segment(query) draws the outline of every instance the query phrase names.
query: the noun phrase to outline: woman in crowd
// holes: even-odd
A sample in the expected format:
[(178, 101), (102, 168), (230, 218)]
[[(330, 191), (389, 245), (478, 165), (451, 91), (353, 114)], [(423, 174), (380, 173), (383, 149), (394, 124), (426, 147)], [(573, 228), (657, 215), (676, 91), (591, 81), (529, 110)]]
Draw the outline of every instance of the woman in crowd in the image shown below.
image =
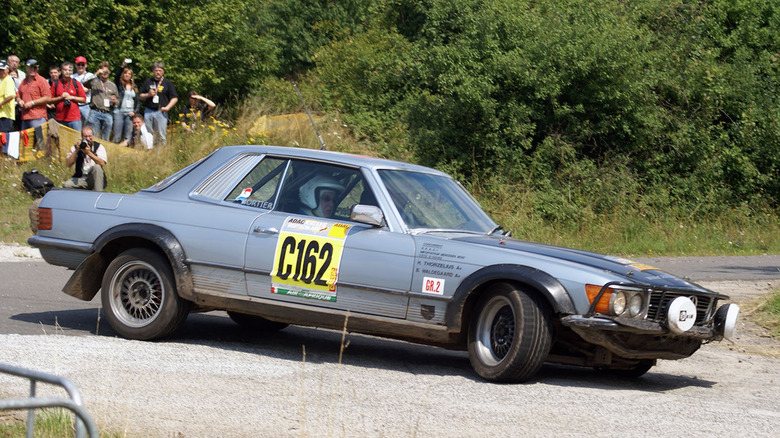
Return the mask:
[(126, 67), (126, 63), (123, 63), (123, 68), (118, 71), (115, 80), (118, 91), (118, 103), (113, 115), (114, 119), (113, 128), (113, 141), (123, 146), (127, 145), (130, 139), (133, 127), (132, 124), (132, 118), (140, 109), (140, 104), (139, 93), (134, 81), (132, 69)]

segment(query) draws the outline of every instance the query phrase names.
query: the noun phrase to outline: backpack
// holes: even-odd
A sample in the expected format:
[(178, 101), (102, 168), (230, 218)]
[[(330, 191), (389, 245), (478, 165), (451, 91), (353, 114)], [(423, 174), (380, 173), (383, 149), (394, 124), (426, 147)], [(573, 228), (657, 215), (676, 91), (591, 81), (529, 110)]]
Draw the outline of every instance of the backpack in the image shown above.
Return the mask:
[(24, 172), (22, 178), (22, 183), (29, 193), (35, 197), (41, 197), (54, 187), (54, 183), (47, 177), (37, 171), (37, 169), (34, 169), (29, 172)]

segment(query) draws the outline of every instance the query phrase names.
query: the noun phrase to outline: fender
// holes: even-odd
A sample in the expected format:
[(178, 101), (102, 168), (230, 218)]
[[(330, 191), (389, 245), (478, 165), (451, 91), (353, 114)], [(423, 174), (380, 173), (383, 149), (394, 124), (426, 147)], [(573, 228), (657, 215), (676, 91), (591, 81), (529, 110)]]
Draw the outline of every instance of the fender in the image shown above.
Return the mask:
[(88, 301), (92, 299), (101, 287), (103, 274), (108, 265), (120, 252), (131, 247), (141, 246), (146, 247), (155, 247), (161, 249), (169, 261), (176, 280), (177, 292), (182, 298), (194, 300), (192, 277), (189, 267), (185, 264), (186, 256), (181, 245), (173, 234), (168, 230), (156, 225), (145, 223), (130, 223), (117, 226), (106, 231), (98, 237), (93, 245), (93, 253), (80, 264), (63, 289), (66, 294)]
[(460, 330), (464, 309), (467, 301), (478, 287), (488, 282), (500, 280), (521, 283), (529, 286), (540, 292), (550, 304), (555, 313), (568, 314), (577, 313), (574, 304), (564, 286), (553, 277), (546, 273), (535, 268), (522, 265), (502, 264), (485, 267), (473, 273), (464, 279), (454, 293), (452, 303), (445, 318), (446, 326)]

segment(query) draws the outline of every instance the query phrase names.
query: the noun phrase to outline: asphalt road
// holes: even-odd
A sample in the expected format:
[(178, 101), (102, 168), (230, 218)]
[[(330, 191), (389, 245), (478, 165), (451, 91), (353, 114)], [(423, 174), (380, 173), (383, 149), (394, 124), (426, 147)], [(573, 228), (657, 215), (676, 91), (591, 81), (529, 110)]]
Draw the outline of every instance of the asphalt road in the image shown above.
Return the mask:
[(760, 256), (728, 256), (706, 257), (675, 257), (635, 258), (636, 261), (654, 266), (673, 274), (690, 279), (695, 282), (700, 281), (746, 280), (765, 280), (770, 281), (780, 279), (780, 255), (764, 255)]
[[(345, 436), (378, 437), (448, 437), (521, 436), (595, 437), (718, 436), (776, 437), (780, 432), (780, 357), (765, 354), (767, 340), (749, 338), (705, 345), (689, 359), (659, 362), (647, 375), (635, 380), (618, 379), (586, 368), (546, 365), (534, 381), (519, 385), (491, 385), (477, 378), (470, 367), (466, 353), (347, 333), (342, 356), (342, 333), (293, 326), (273, 335), (247, 334), (221, 313), (190, 315), (181, 331), (161, 342), (142, 342), (119, 339), (99, 316), (99, 299), (85, 303), (60, 292), (71, 272), (39, 261), (0, 262), (0, 361), (68, 377), (80, 389), (86, 407), (101, 429), (129, 437), (322, 437)], [(758, 278), (763, 285), (780, 283), (780, 256), (741, 258), (636, 259), (710, 285), (728, 279), (717, 292), (731, 293), (728, 288), (744, 289)], [(0, 397), (24, 397), (29, 388), (26, 382), (0, 375)], [(62, 392), (42, 386), (41, 395), (62, 396)]]

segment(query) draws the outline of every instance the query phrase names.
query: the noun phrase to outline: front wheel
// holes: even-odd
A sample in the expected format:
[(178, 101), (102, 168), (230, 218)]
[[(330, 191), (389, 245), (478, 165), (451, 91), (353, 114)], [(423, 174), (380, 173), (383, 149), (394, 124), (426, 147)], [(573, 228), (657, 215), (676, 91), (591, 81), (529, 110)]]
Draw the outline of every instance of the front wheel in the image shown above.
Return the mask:
[(190, 303), (180, 298), (176, 291), (173, 273), (167, 260), (156, 252), (143, 248), (135, 248), (123, 252), (110, 263), (103, 277), (101, 297), (103, 309), (110, 324), (120, 335), (128, 339), (147, 340), (164, 337), (175, 331), (186, 318), (189, 312)]
[(551, 316), (547, 305), (537, 295), (528, 293), (511, 284), (501, 283), (492, 287), (491, 291), (478, 302), (475, 315), (470, 322), (468, 340), (469, 357), (474, 370), (486, 380), (500, 382), (520, 382), (530, 379), (539, 371), (550, 350), (552, 338)]

